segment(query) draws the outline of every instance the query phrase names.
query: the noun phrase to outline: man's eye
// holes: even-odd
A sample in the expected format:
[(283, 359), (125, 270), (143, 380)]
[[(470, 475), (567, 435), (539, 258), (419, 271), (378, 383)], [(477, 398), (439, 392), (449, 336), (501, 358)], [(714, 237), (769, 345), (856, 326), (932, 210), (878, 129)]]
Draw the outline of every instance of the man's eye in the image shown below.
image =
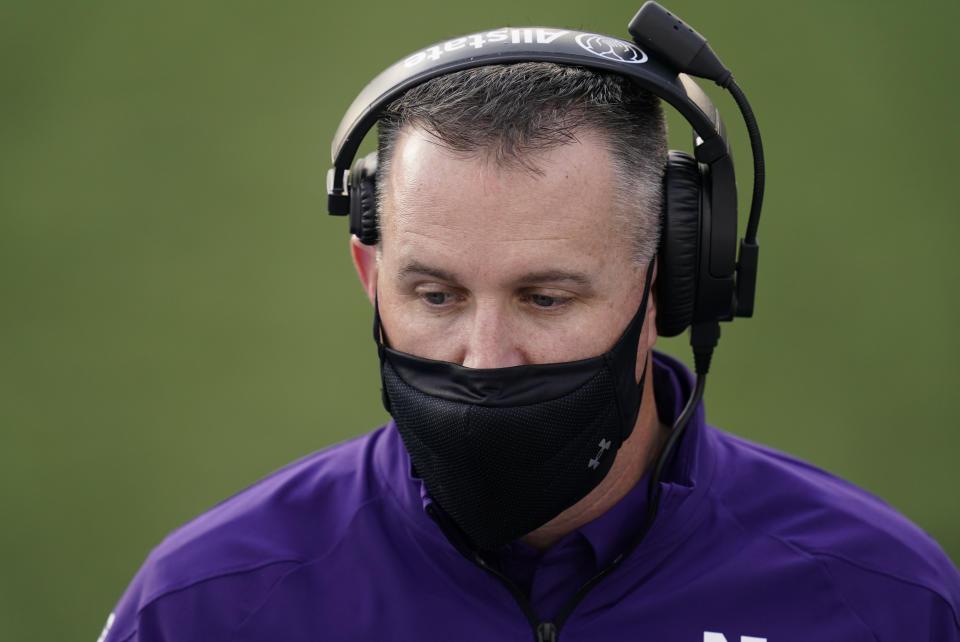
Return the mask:
[(569, 300), (565, 298), (540, 294), (530, 294), (528, 298), (531, 303), (537, 307), (544, 308), (556, 308), (561, 306)]
[(429, 305), (440, 306), (449, 302), (451, 297), (449, 293), (441, 292), (426, 292), (421, 294), (421, 296)]

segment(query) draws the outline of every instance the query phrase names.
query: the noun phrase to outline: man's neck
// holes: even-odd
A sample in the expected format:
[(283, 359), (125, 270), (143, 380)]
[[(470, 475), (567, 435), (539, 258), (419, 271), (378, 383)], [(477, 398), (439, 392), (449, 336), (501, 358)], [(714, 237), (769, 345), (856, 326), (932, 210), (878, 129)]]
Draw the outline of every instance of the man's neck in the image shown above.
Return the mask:
[(566, 535), (605, 513), (631, 491), (642, 478), (659, 452), (669, 433), (670, 428), (659, 422), (653, 391), (652, 377), (648, 377), (644, 389), (640, 412), (631, 435), (621, 446), (610, 470), (602, 482), (582, 499), (540, 527), (520, 538), (526, 544), (541, 551), (546, 550)]

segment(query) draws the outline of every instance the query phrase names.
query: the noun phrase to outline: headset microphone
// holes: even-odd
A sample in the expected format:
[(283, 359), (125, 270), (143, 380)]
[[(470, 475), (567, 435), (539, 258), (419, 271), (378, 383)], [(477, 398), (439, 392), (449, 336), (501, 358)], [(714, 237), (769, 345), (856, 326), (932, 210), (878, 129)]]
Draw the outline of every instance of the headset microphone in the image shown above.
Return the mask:
[(629, 23), (628, 31), (638, 45), (656, 53), (678, 71), (712, 80), (722, 87), (732, 73), (723, 65), (708, 44), (706, 39), (683, 21), (655, 2), (647, 1)]

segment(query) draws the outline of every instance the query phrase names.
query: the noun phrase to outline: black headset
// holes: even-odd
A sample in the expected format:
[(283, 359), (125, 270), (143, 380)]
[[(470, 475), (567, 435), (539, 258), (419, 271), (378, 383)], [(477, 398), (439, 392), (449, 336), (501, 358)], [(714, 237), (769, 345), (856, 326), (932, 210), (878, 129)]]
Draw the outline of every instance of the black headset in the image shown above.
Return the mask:
[[(454, 38), (420, 50), (389, 67), (370, 82), (348, 108), (334, 136), (331, 149), (333, 165), (327, 176), (328, 208), (330, 215), (350, 215), (350, 231), (368, 246), (378, 242), (376, 199), (376, 152), (358, 160), (349, 171), (360, 142), (391, 102), (410, 88), (435, 77), (473, 67), (529, 61), (544, 61), (590, 68), (621, 74), (666, 101), (685, 117), (694, 131), (694, 155), (671, 149), (664, 179), (664, 196), (657, 294), (657, 330), (661, 336), (675, 336), (690, 326), (695, 355), (699, 352), (697, 371), (709, 369), (709, 356), (719, 337), (719, 322), (752, 315), (758, 250), (756, 238), (764, 181), (762, 147), (753, 112), (729, 71), (719, 61), (702, 36), (658, 4), (647, 1), (628, 26), (634, 42), (587, 32), (542, 27), (504, 28)], [(732, 92), (747, 125), (754, 157), (754, 191), (749, 222), (737, 256), (737, 196), (734, 166), (723, 123), (713, 103), (688, 74), (709, 78)]]

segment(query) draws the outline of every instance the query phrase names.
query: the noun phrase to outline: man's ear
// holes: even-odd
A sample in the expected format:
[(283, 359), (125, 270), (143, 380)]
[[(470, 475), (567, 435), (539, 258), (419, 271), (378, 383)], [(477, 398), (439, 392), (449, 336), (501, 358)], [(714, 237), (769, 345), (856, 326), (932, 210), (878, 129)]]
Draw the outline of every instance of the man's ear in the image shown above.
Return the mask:
[(377, 246), (364, 244), (355, 236), (351, 236), (350, 246), (351, 254), (355, 268), (365, 291), (371, 303), (375, 302), (377, 287), (378, 270), (379, 266), (377, 260)]

